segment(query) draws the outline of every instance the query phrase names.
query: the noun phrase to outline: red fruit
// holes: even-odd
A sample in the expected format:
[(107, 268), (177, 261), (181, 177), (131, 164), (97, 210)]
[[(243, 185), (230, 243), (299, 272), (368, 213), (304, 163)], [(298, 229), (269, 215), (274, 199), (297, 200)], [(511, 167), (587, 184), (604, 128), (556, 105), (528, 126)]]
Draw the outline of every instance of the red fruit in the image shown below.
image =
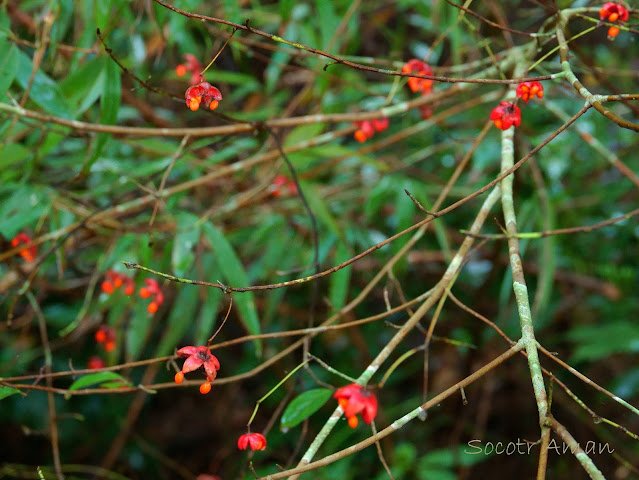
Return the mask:
[(377, 119), (373, 119), (371, 123), (373, 127), (376, 132), (380, 132), (385, 130), (388, 128), (389, 124), (389, 119), (384, 117), (384, 118)]
[(98, 356), (91, 356), (88, 361), (87, 364), (87, 368), (90, 369), (99, 369), (103, 368), (107, 365), (106, 364), (102, 358)]
[(220, 100), (222, 100), (222, 96), (220, 90), (208, 83), (203, 81), (188, 88), (185, 93), (186, 105), (193, 111), (198, 110), (202, 102), (213, 111), (218, 105)]
[[(27, 234), (23, 233), (18, 233), (11, 241), (12, 247), (16, 247), (21, 244), (29, 243), (33, 240)], [(20, 256), (22, 256), (25, 261), (30, 262), (34, 260), (36, 255), (36, 248), (37, 247), (33, 246), (26, 249), (23, 249), (18, 252)]]
[(111, 295), (114, 291), (114, 285), (110, 281), (106, 280), (102, 282), (101, 286), (101, 290), (105, 293), (109, 295)]
[(158, 305), (156, 302), (152, 302), (148, 305), (147, 310), (148, 312), (152, 314), (156, 313), (158, 309)]
[(114, 350), (116, 346), (116, 345), (115, 341), (111, 340), (112, 341), (108, 341), (104, 344), (104, 348), (106, 352), (110, 352)]
[[(416, 73), (420, 75), (433, 75), (431, 67), (423, 61), (416, 59), (411, 59), (403, 66), (402, 71), (404, 73)], [(414, 92), (421, 91), (424, 95), (431, 92), (433, 81), (428, 79), (409, 77), (408, 80), (408, 87)]]
[(252, 450), (265, 450), (267, 443), (266, 439), (263, 434), (257, 433), (248, 433), (240, 436), (237, 443), (239, 450), (246, 450), (248, 447)]
[(503, 130), (507, 130), (512, 126), (519, 126), (521, 122), (521, 111), (517, 106), (510, 102), (502, 101), (499, 105), (492, 110), (490, 117), (491, 120), (493, 120), (496, 127)]
[(186, 346), (178, 350), (177, 354), (182, 357), (187, 357), (182, 367), (182, 371), (187, 373), (196, 370), (203, 366), (205, 371), (208, 382), (213, 382), (217, 375), (217, 372), (220, 368), (219, 360), (211, 353), (209, 348), (205, 346)]
[(358, 424), (357, 414), (361, 413), (365, 423), (370, 424), (376, 416), (378, 406), (376, 397), (373, 393), (366, 390), (360, 385), (354, 383), (338, 389), (332, 396), (337, 399), (339, 404), (342, 408), (351, 428), (355, 428)]
[(176, 384), (179, 384), (183, 382), (184, 378), (184, 373), (181, 371), (176, 373), (174, 379)]
[(433, 109), (431, 105), (430, 104), (426, 104), (419, 107), (418, 108), (420, 112), (421, 116), (422, 119), (426, 119), (430, 118), (433, 114)]
[(627, 9), (623, 6), (617, 3), (613, 2), (606, 2), (600, 10), (600, 20), (607, 20), (611, 22), (614, 22), (618, 20), (623, 22), (627, 21), (629, 17), (629, 13)]
[(201, 394), (207, 394), (210, 392), (211, 388), (211, 384), (210, 382), (206, 382), (202, 384), (201, 384), (199, 389)]
[(366, 141), (367, 139), (367, 138), (364, 132), (360, 129), (361, 130), (357, 130), (354, 134), (354, 138), (359, 142), (362, 143)]
[(535, 81), (533, 82), (526, 82), (519, 84), (516, 90), (517, 97), (521, 98), (528, 104), (529, 99), (535, 97), (543, 98), (543, 87), (540, 82)]
[(373, 136), (375, 132), (372, 122), (365, 120), (366, 121), (356, 122), (356, 125), (359, 129), (355, 132), (354, 137), (358, 142), (362, 143)]

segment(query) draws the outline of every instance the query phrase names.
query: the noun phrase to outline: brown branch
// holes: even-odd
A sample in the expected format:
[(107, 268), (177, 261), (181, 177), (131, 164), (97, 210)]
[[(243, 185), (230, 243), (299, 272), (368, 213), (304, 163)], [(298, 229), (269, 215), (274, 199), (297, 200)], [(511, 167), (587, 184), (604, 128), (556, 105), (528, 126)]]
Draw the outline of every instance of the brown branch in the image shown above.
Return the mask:
[(559, 51), (561, 63), (567, 79), (580, 96), (587, 101), (600, 113), (621, 127), (635, 131), (639, 131), (639, 123), (630, 122), (620, 117), (602, 105), (602, 103), (583, 85), (572, 71), (569, 61), (569, 48), (565, 37), (564, 30), (566, 26), (567, 20), (566, 16), (560, 14), (558, 24), (556, 29), (557, 39), (559, 43)]
[[(57, 416), (53, 392), (48, 391), (47, 395), (49, 419), (49, 426), (54, 464), (56, 474), (59, 480), (64, 480), (64, 476), (62, 470), (60, 455), (59, 436), (57, 421)], [(29, 293), (27, 295), (30, 303), (38, 319), (39, 331), (43, 349), (45, 353), (45, 360), (44, 373), (50, 373), (52, 366), (52, 357), (47, 330), (46, 321), (42, 312), (33, 294)], [(52, 388), (52, 379), (49, 375), (46, 379), (47, 387)]]
[(537, 34), (514, 29), (501, 25), (490, 20), (480, 15), (472, 10), (461, 5), (455, 3), (450, 0), (444, 0), (449, 4), (454, 7), (463, 11), (477, 18), (483, 22), (493, 27), (512, 33), (525, 36), (534, 38), (540, 36)]
[(428, 75), (420, 75), (412, 73), (375, 68), (349, 61), (341, 57), (310, 47), (295, 42), (291, 42), (278, 36), (267, 33), (249, 26), (249, 20), (243, 25), (235, 23), (222, 19), (189, 12), (180, 9), (162, 0), (153, 0), (157, 3), (168, 9), (186, 17), (218, 23), (230, 26), (239, 30), (243, 30), (269, 39), (273, 41), (281, 43), (313, 53), (333, 60), (332, 64), (341, 64), (355, 69), (392, 76), (422, 78), (445, 83), (467, 83), (490, 84), (517, 84), (522, 82), (547, 80), (557, 78), (556, 75), (550, 75), (512, 79), (469, 79)]
[(178, 283), (207, 286), (220, 289), (226, 293), (231, 292), (242, 292), (262, 290), (271, 290), (306, 283), (331, 274), (354, 263), (364, 257), (404, 235), (421, 227), (446, 214), (485, 192), (496, 185), (508, 176), (517, 170), (540, 150), (565, 130), (590, 108), (591, 104), (585, 104), (578, 112), (510, 168), (506, 170), (486, 185), (449, 206), (437, 212), (431, 212), (429, 217), (396, 234), (358, 254), (348, 260), (319, 273), (280, 283), (239, 287), (227, 286), (218, 281), (215, 283), (181, 278), (154, 270), (132, 262), (123, 262), (127, 268), (146, 271)]
[(419, 407), (374, 435), (356, 444), (316, 461), (288, 470), (260, 478), (260, 480), (276, 480), (316, 469), (325, 466), (374, 444), (376, 442), (402, 428), (405, 423), (417, 417), (420, 411), (426, 411), (440, 403), (461, 389), (466, 387), (516, 354), (522, 347), (521, 343), (518, 343), (496, 358), (473, 373), (423, 404)]
[(550, 428), (562, 438), (562, 439), (570, 448), (571, 453), (579, 460), (587, 474), (594, 480), (605, 480), (603, 474), (599, 471), (590, 458), (580, 446), (579, 444), (563, 425), (558, 422), (554, 417), (550, 416), (547, 419), (547, 423)]
[[(44, 114), (17, 106), (0, 103), (0, 110), (8, 111), (24, 117), (33, 119), (46, 123), (53, 123), (71, 128), (77, 131), (86, 132), (108, 133), (125, 136), (180, 137), (188, 135), (195, 137), (205, 137), (219, 135), (226, 135), (249, 132), (266, 127), (277, 128), (327, 122), (335, 123), (340, 122), (356, 122), (364, 120), (372, 120), (386, 115), (386, 109), (365, 112), (330, 114), (317, 114), (271, 120), (263, 122), (243, 122), (232, 125), (186, 128), (157, 128), (108, 125), (78, 121)], [(407, 102), (405, 110), (427, 103), (434, 102), (451, 95), (450, 88)]]
[[(540, 232), (520, 233), (514, 236), (517, 238), (539, 239), (551, 236), (578, 233), (589, 233), (597, 230), (631, 218), (639, 214), (639, 209), (635, 209), (628, 213), (605, 221), (599, 222), (595, 224), (576, 227), (570, 227)], [(474, 238), (479, 238), (495, 240), (509, 238), (509, 234), (473, 234), (465, 230), (461, 230), (461, 233)]]

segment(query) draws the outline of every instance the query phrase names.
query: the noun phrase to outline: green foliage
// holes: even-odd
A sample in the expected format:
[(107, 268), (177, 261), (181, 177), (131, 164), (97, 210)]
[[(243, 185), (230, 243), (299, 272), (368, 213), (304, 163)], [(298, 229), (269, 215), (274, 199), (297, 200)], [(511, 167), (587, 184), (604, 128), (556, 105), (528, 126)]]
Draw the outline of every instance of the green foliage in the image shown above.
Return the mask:
[[(433, 117), (424, 119), (414, 103), (425, 99), (408, 89), (406, 79), (373, 71), (377, 68), (399, 71), (410, 57), (425, 59), (439, 76), (508, 79), (532, 38), (495, 27), (494, 23), (533, 33), (544, 24), (553, 28), (534, 39), (534, 61), (557, 46), (553, 16), (540, 2), (474, 2), (468, 6), (492, 25), (445, 2), (316, 0), (263, 2), (181, 0), (169, 3), (178, 8), (276, 34), (275, 40), (239, 29), (204, 76), (224, 94), (217, 111), (191, 111), (183, 103), (190, 76), (178, 77), (174, 69), (190, 53), (207, 66), (233, 32), (230, 26), (178, 14), (155, 2), (30, 0), (4, 2), (0, 16), (0, 361), (1, 434), (8, 440), (0, 477), (34, 477), (37, 464), (46, 478), (55, 478), (50, 444), (56, 430), (64, 475), (139, 479), (216, 474), (223, 478), (254, 478), (244, 455), (233, 446), (260, 397), (311, 353), (346, 375), (360, 376), (421, 303), (391, 314), (386, 312), (422, 295), (439, 281), (478, 213), (485, 193), (434, 219), (412, 248), (370, 289), (370, 282), (414, 234), (407, 234), (315, 282), (301, 281), (285, 288), (226, 293), (221, 286), (250, 287), (301, 279), (315, 273), (315, 233), (319, 239), (319, 270), (328, 270), (428, 217), (405, 193), (407, 189), (428, 211), (445, 190), (444, 209), (494, 180), (500, 171), (501, 132), (493, 127), (475, 144), (492, 108), (508, 93), (506, 84), (434, 83)], [(596, 382), (635, 406), (639, 399), (637, 305), (637, 216), (591, 231), (585, 228), (637, 209), (637, 181), (620, 167), (639, 173), (638, 136), (592, 109), (542, 149), (515, 173), (514, 200), (518, 231), (524, 233), (583, 226), (582, 231), (554, 236), (529, 235), (519, 241), (537, 341)], [(515, 357), (466, 389), (466, 407), (456, 394), (429, 411), (427, 422), (412, 421), (378, 443), (395, 478), (442, 479), (535, 475), (536, 459), (466, 454), (464, 443), (481, 430), (485, 441), (539, 437), (538, 418), (526, 359)], [(509, 345), (489, 326), (447, 298), (441, 309), (430, 345), (405, 359), (383, 386), (377, 384), (395, 359), (421, 345), (435, 308), (400, 342), (369, 383), (379, 400), (378, 431), (502, 353)], [(303, 370), (285, 387), (301, 393), (285, 405), (280, 390), (263, 402), (250, 430), (262, 431), (281, 415), (281, 429), (270, 428), (267, 450), (252, 457), (258, 475), (274, 474), (278, 465), (295, 464), (327, 420), (318, 410), (329, 400), (335, 376), (313, 363), (311, 372)], [(598, 20), (598, 3), (561, 1), (558, 8), (589, 8), (570, 20), (570, 64), (585, 87), (598, 94), (636, 93), (637, 33), (623, 30), (612, 43)], [(479, 238), (462, 261), (452, 293), (468, 307), (492, 321), (515, 341), (522, 335), (506, 239)], [(544, 79), (545, 99), (520, 104), (523, 119), (515, 134), (515, 161), (543, 142), (585, 103), (565, 78)], [(231, 306), (227, 321), (210, 345), (222, 366), (211, 393), (204, 396), (173, 381), (184, 360), (172, 356), (179, 347), (207, 345)], [(636, 470), (637, 444), (613, 425), (581, 427), (578, 407), (555, 384), (552, 411), (580, 441), (605, 438)], [(590, 409), (636, 433), (636, 417), (554, 364), (541, 359)], [(306, 475), (321, 479), (387, 478), (374, 445)], [(373, 435), (363, 421), (355, 430), (340, 421), (314, 459), (335, 453)], [(369, 112), (389, 118), (390, 127), (360, 145), (353, 137), (354, 122)], [(299, 196), (285, 186), (277, 196), (273, 178), (292, 175), (276, 143), (282, 144), (317, 224), (317, 233)], [(38, 241), (34, 263), (6, 253), (19, 232)], [(153, 314), (139, 292), (150, 279), (157, 280), (165, 301)], [(552, 460), (552, 471), (568, 479), (583, 474), (577, 462), (564, 454)], [(132, 294), (102, 288), (108, 270), (131, 277)], [(481, 234), (503, 234), (503, 209), (498, 205), (487, 215)], [(604, 102), (621, 118), (637, 122), (635, 100)], [(108, 371), (76, 376), (97, 355), (109, 366), (127, 364), (120, 374)], [(556, 51), (528, 73), (533, 77), (562, 71)], [(598, 456), (593, 460), (610, 477), (626, 471), (613, 456)], [(108, 353), (93, 335), (103, 325), (113, 329), (116, 347)], [(367, 67), (356, 69), (285, 42), (297, 42)], [(144, 271), (127, 270), (126, 261), (186, 280), (181, 284)], [(340, 329), (317, 329), (307, 338), (297, 331), (329, 320)], [(107, 451), (117, 459), (103, 471), (96, 471)], [(117, 393), (118, 386), (142, 385), (136, 393)], [(120, 68), (112, 57), (149, 86), (149, 90)], [(47, 372), (68, 372), (52, 378), (51, 404)], [(355, 307), (337, 318), (336, 313), (357, 298)], [(190, 284), (190, 280), (221, 284), (219, 288)], [(456, 173), (461, 160), (470, 153), (469, 166)], [(99, 27), (112, 56), (95, 36)], [(294, 427), (308, 419), (304, 437)], [(218, 129), (204, 135), (188, 128)], [(86, 388), (101, 388), (98, 394), (84, 395)], [(375, 315), (376, 320), (343, 326)]]
[[(212, 223), (208, 222), (203, 225), (205, 234), (208, 238), (214, 253), (217, 266), (216, 270), (222, 279), (233, 286), (241, 286), (249, 284), (249, 280), (242, 264), (231, 246), (219, 230)], [(243, 292), (234, 295), (234, 303), (237, 307), (242, 321), (249, 334), (256, 335), (260, 333), (260, 325), (252, 292)], [(261, 353), (261, 342), (257, 339), (254, 343), (258, 357)]]
[(312, 415), (324, 405), (332, 395), (331, 389), (320, 388), (306, 391), (299, 395), (288, 404), (282, 415), (280, 423), (280, 427), (285, 433), (289, 429), (296, 426), (304, 420)]
[(117, 388), (123, 386), (128, 386), (131, 384), (120, 375), (111, 371), (104, 371), (85, 375), (77, 379), (69, 386), (69, 390), (72, 391), (93, 387), (108, 388)]
[(0, 400), (16, 394), (20, 394), (21, 392), (20, 390), (15, 388), (2, 385), (0, 385)]

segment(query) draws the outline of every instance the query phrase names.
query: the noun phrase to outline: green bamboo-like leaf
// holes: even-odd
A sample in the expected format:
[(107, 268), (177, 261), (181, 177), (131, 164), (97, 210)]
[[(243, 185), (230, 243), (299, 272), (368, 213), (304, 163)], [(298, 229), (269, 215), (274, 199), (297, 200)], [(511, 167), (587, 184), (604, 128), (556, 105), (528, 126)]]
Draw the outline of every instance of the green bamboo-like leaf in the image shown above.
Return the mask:
[(94, 9), (95, 23), (99, 28), (103, 29), (107, 28), (109, 24), (112, 6), (112, 0), (103, 0), (94, 3), (93, 7)]
[(7, 184), (15, 180), (24, 174), (24, 166), (29, 160), (33, 156), (33, 152), (29, 149), (18, 143), (9, 143), (4, 146), (0, 160), (0, 181)]
[(47, 196), (47, 192), (40, 188), (29, 186), (21, 186), (17, 184), (7, 184), (4, 188), (0, 189), (0, 233), (6, 238), (10, 239), (26, 226), (35, 224), (40, 216), (42, 216), (49, 207), (50, 202)]
[(301, 125), (292, 129), (290, 133), (287, 136), (283, 143), (285, 147), (291, 146), (301, 142), (306, 141), (315, 137), (321, 133), (325, 126), (325, 124), (320, 123), (311, 124)]
[[(195, 324), (194, 345), (204, 345), (214, 332), (214, 328), (216, 324), (217, 315), (222, 299), (223, 294), (220, 289), (210, 288), (206, 288), (206, 296), (202, 304), (199, 312), (195, 320)], [(206, 253), (200, 261), (204, 272), (214, 271), (216, 263), (213, 257), (210, 253)]]
[(290, 402), (283, 413), (280, 424), (281, 430), (286, 430), (297, 425), (321, 408), (328, 400), (333, 393), (330, 389), (320, 388), (307, 391), (301, 394)]
[[(36, 74), (29, 93), (29, 99), (37, 104), (46, 111), (54, 115), (66, 118), (71, 118), (71, 114), (69, 106), (67, 105), (61, 90), (57, 83), (48, 76), (39, 70)], [(33, 64), (28, 55), (18, 50), (16, 54), (17, 56), (17, 72), (15, 79), (22, 88), (26, 88), (33, 69)]]
[[(149, 338), (156, 316), (148, 313), (147, 308), (149, 301), (142, 302), (137, 300), (133, 307), (125, 337), (125, 346), (128, 357), (134, 360), (139, 359), (143, 352)], [(131, 304), (130, 298), (125, 298), (122, 302), (112, 306), (109, 312), (109, 325), (116, 325), (127, 307), (127, 303)]]
[(191, 267), (195, 259), (195, 255), (194, 250), (198, 243), (200, 235), (200, 230), (198, 222), (199, 217), (187, 212), (180, 212), (177, 216), (177, 222), (178, 226), (177, 233), (174, 239), (172, 253), (172, 266), (174, 274), (178, 276), (184, 276)]
[(18, 47), (14, 45), (9, 46), (3, 38), (0, 38), (0, 46), (3, 50), (1, 51), (7, 51), (0, 60), (0, 98), (3, 102), (9, 100), (6, 93), (14, 80), (16, 75), (18, 58), (17, 54)]
[(293, 8), (295, 4), (295, 0), (281, 0), (278, 2), (279, 6), (279, 12), (283, 22), (289, 21)]
[[(351, 267), (349, 266), (337, 271), (330, 276), (329, 298), (332, 306), (335, 310), (341, 309), (344, 305), (348, 296), (348, 291), (351, 275)], [(351, 253), (346, 245), (342, 242), (338, 242), (335, 257), (335, 265), (343, 262), (352, 257)]]
[(328, 48), (335, 33), (340, 23), (340, 18), (336, 13), (334, 7), (334, 2), (327, 2), (323, 0), (315, 0), (316, 13), (321, 35), (321, 48)]
[(190, 285), (182, 285), (178, 294), (175, 300), (175, 304), (180, 306), (172, 309), (166, 324), (166, 329), (158, 345), (155, 355), (160, 356), (168, 355), (173, 352), (175, 348), (182, 347), (178, 343), (184, 336), (188, 328), (192, 326), (200, 300), (198, 294), (198, 287)]
[(241, 10), (240, 3), (235, 0), (223, 0), (224, 14), (225, 18), (231, 21), (242, 21), (241, 14)]
[(15, 388), (2, 385), (0, 385), (0, 400), (6, 398), (15, 394), (20, 394), (21, 392), (20, 390)]
[[(112, 61), (106, 61), (104, 69), (105, 76), (101, 101), (100, 124), (111, 125), (116, 123), (121, 97), (121, 83), (119, 67)], [(85, 174), (100, 156), (111, 134), (101, 133), (96, 136), (92, 155), (88, 162), (84, 165), (83, 170)]]
[[(208, 222), (203, 225), (203, 229), (210, 242), (220, 271), (211, 273), (213, 282), (221, 278), (233, 286), (249, 286), (249, 278), (240, 260), (231, 245), (221, 232), (212, 224), (212, 223)], [(234, 294), (233, 299), (235, 307), (239, 310), (240, 318), (249, 334), (255, 335), (260, 333), (260, 325), (255, 304), (253, 292), (242, 292)], [(259, 356), (261, 353), (261, 342), (255, 340), (255, 345)]]
[(574, 345), (574, 352), (571, 358), (571, 362), (595, 361), (603, 359), (615, 354), (636, 354), (639, 350), (639, 343), (637, 339), (637, 328), (635, 324), (624, 320), (612, 321), (599, 325), (583, 325), (578, 329), (574, 329), (567, 333), (567, 337)]
[(83, 389), (92, 386), (96, 386), (104, 387), (107, 383), (109, 388), (115, 388), (123, 385), (128, 386), (132, 385), (125, 378), (114, 372), (107, 371), (103, 372), (98, 372), (85, 375), (73, 382), (69, 389), (73, 391)]
[(345, 238), (344, 237), (343, 233), (326, 203), (314, 185), (306, 182), (300, 182), (300, 185), (308, 201), (310, 208), (320, 222), (324, 224), (333, 233), (341, 239)]
[(104, 91), (105, 69), (106, 57), (97, 57), (86, 62), (82, 66), (71, 72), (60, 86), (68, 104), (73, 108), (76, 116), (83, 113), (100, 98)]

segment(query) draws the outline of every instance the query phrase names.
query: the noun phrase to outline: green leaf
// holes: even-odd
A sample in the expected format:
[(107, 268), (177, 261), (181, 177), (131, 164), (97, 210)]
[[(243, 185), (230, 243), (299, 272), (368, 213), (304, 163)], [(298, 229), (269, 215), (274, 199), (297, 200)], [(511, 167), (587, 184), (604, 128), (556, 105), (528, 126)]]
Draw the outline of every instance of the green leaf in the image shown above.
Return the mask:
[(320, 388), (307, 391), (292, 400), (286, 408), (282, 416), (280, 424), (280, 428), (284, 431), (297, 425), (321, 408), (328, 400), (332, 394), (331, 389)]
[[(116, 123), (121, 98), (121, 81), (119, 68), (115, 62), (111, 61), (107, 61), (104, 68), (105, 75), (101, 100), (101, 110), (99, 119), (101, 124), (107, 125), (111, 125)], [(93, 152), (91, 157), (82, 169), (85, 174), (100, 156), (106, 144), (110, 137), (109, 133), (101, 133), (96, 136)]]
[(172, 256), (172, 268), (175, 275), (182, 277), (191, 267), (195, 260), (195, 255), (194, 250), (198, 243), (201, 229), (198, 222), (199, 217), (193, 214), (186, 212), (179, 212), (177, 215), (177, 221), (178, 229), (173, 243)]
[(109, 25), (110, 17), (112, 6), (112, 0), (101, 0), (94, 3), (94, 7), (95, 25), (102, 30), (106, 29)]
[(324, 0), (315, 0), (318, 18), (316, 23), (320, 26), (321, 38), (320, 49), (327, 49), (338, 27), (339, 27), (340, 19), (336, 14), (334, 7), (334, 2), (328, 2)]
[(324, 124), (320, 123), (313, 124), (301, 125), (294, 128), (286, 137), (283, 143), (284, 147), (292, 146), (304, 141), (307, 141), (315, 137), (321, 133), (325, 126)]
[[(397, 223), (396, 230), (401, 231), (409, 227), (414, 223), (413, 218), (417, 209), (414, 203), (406, 194), (404, 190), (405, 188), (414, 191), (409, 183), (404, 181), (397, 181), (395, 184), (396, 189), (395, 191), (396, 195), (394, 204)], [(410, 235), (404, 235), (404, 236), (396, 240), (392, 244), (395, 252), (399, 251), (410, 239)]]
[(575, 344), (575, 349), (570, 362), (594, 361), (603, 359), (615, 354), (625, 353), (630, 354), (639, 352), (639, 332), (635, 324), (624, 320), (594, 325), (583, 325), (568, 332), (568, 339)]
[[(131, 313), (125, 340), (126, 351), (129, 358), (136, 360), (140, 358), (146, 343), (148, 341), (155, 317), (155, 315), (149, 314), (146, 308), (149, 302), (136, 302), (132, 313)], [(109, 316), (109, 325), (116, 325), (118, 320), (124, 312), (121, 309), (127, 304), (122, 303), (117, 305), (118, 308), (111, 308)], [(122, 300), (130, 303), (130, 299), (127, 298)]]
[(281, 0), (278, 2), (279, 6), (279, 12), (283, 23), (289, 21), (290, 19), (293, 7), (295, 4), (295, 0)]
[[(0, 99), (3, 101), (7, 101), (6, 92), (14, 81), (16, 75), (18, 58), (17, 53), (18, 49), (16, 45), (12, 45), (9, 49), (7, 54), (0, 59)], [(5, 41), (0, 41), (0, 48), (4, 50), (7, 46)]]
[[(207, 222), (203, 226), (204, 231), (210, 242), (220, 271), (211, 273), (213, 277), (209, 280), (214, 282), (221, 277), (232, 286), (249, 286), (249, 281), (248, 276), (242, 264), (230, 243), (218, 229), (211, 223)], [(241, 320), (249, 334), (256, 335), (260, 333), (260, 325), (254, 300), (254, 296), (252, 292), (240, 292), (233, 295), (234, 307), (238, 308)], [(255, 344), (259, 356), (261, 353), (261, 342), (255, 340)]]
[(96, 57), (73, 71), (68, 76), (61, 85), (62, 90), (66, 98), (67, 102), (74, 110), (76, 116), (86, 111), (90, 106), (94, 104), (104, 91), (104, 84), (106, 75), (105, 71), (106, 57)]
[[(71, 119), (71, 112), (57, 83), (45, 74), (39, 71), (36, 74), (29, 93), (29, 99), (34, 102), (46, 111), (54, 115)], [(32, 72), (33, 67), (32, 60), (24, 53), (18, 50), (17, 55), (18, 59), (17, 64), (17, 73), (15, 78), (22, 88), (26, 89), (28, 83)]]
[[(11, 143), (4, 146), (2, 150), (2, 154), (0, 157), (0, 172), (2, 172), (2, 176), (0, 179), (7, 184), (12, 179), (8, 176), (11, 174), (16, 177), (23, 173), (24, 164), (33, 154), (31, 150), (18, 143)], [(9, 167), (14, 165), (19, 168), (8, 169)], [(18, 167), (19, 163), (23, 166)]]
[[(348, 266), (330, 275), (329, 300), (330, 298), (331, 305), (336, 311), (340, 310), (345, 304), (348, 296), (348, 291), (351, 275), (351, 266)], [(352, 255), (349, 249), (343, 242), (338, 242), (334, 264), (336, 265), (349, 259)]]
[(448, 448), (433, 450), (427, 453), (418, 460), (418, 469), (422, 471), (428, 472), (432, 470), (446, 470), (461, 466), (469, 467), (486, 459), (490, 454), (478, 455), (474, 449), (479, 447), (466, 445), (452, 446)]
[(334, 234), (341, 239), (344, 239), (344, 235), (333, 216), (324, 200), (317, 190), (315, 186), (306, 182), (300, 182), (300, 186), (307, 199), (312, 212), (315, 214), (319, 221), (323, 223)]
[(6, 238), (12, 239), (20, 230), (27, 226), (35, 226), (39, 217), (45, 213), (50, 206), (50, 201), (45, 192), (41, 189), (30, 187), (18, 187), (15, 184), (11, 185), (7, 185), (7, 189), (16, 188), (7, 199), (0, 191), (0, 233)]
[(108, 383), (108, 388), (115, 388), (123, 385), (128, 386), (132, 385), (125, 378), (114, 372), (106, 371), (104, 372), (99, 372), (85, 375), (73, 382), (69, 389), (72, 391), (83, 389), (92, 386), (106, 387)]
[(182, 285), (178, 294), (175, 300), (175, 305), (180, 307), (172, 309), (166, 324), (166, 330), (156, 349), (155, 356), (161, 356), (168, 355), (172, 353), (176, 347), (181, 347), (177, 344), (182, 338), (189, 327), (191, 327), (200, 301), (198, 294), (198, 286), (190, 285)]
[[(215, 288), (195, 287), (196, 288), (205, 288), (205, 298), (195, 322), (195, 328), (194, 345), (204, 345), (214, 332), (214, 327), (216, 324), (217, 315), (222, 299), (223, 294), (221, 290)], [(214, 271), (216, 263), (213, 257), (210, 253), (206, 253), (201, 260), (202, 268), (204, 272)]]
[(235, 0), (223, 0), (224, 14), (224, 18), (230, 21), (237, 22), (242, 22), (240, 4)]
[(21, 394), (22, 392), (18, 389), (11, 387), (0, 385), (0, 400), (13, 395), (16, 394)]

